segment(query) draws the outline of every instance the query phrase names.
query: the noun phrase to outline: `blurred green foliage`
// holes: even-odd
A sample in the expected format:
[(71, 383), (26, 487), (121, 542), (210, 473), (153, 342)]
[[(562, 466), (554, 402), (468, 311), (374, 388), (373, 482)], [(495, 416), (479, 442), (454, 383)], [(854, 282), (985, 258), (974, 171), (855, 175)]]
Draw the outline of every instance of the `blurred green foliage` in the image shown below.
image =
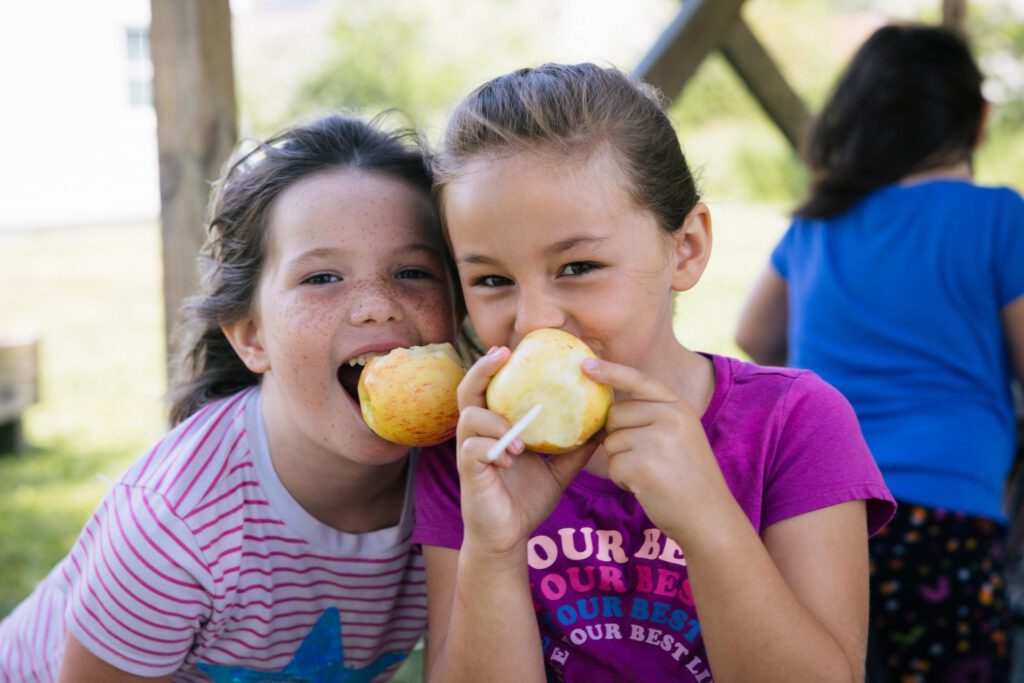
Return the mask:
[[(339, 0), (332, 26), (329, 55), (294, 89), (288, 114), (292, 118), (318, 109), (342, 107), (366, 114), (395, 106), (406, 112), (436, 141), (448, 109), (475, 85), (509, 69), (560, 58), (555, 36), (547, 29), (557, 21), (556, 4), (523, 2), (491, 3), (484, 9), (469, 0), (439, 0), (428, 4), (412, 0)], [(808, 180), (797, 154), (769, 122), (743, 84), (720, 55), (712, 53), (671, 108), (691, 163), (702, 170), (702, 185), (709, 196), (796, 203)], [(934, 22), (940, 18), (940, 2), (885, 2), (881, 0), (763, 0), (747, 2), (744, 18), (813, 113), (823, 102), (839, 72), (861, 39), (888, 16)], [(1024, 187), (1024, 170), (1016, 161), (1024, 150), (1024, 16), (1005, 3), (977, 0), (969, 4), (970, 39), (989, 78), (986, 88), (998, 102), (991, 124), (991, 143), (979, 153), (979, 180)], [(621, 49), (610, 42), (595, 61), (609, 60), (626, 69), (638, 62), (642, 53)], [(652, 44), (665, 20), (645, 25)], [(659, 5), (643, 5), (646, 12), (656, 11)]]

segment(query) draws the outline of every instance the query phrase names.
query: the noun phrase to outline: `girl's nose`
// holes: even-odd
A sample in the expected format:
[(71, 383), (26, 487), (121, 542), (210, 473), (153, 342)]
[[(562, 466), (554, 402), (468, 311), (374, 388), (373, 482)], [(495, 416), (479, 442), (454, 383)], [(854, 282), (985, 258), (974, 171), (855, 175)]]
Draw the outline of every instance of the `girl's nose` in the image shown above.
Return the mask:
[(539, 290), (523, 290), (519, 298), (516, 312), (515, 331), (522, 336), (536, 329), (543, 328), (561, 328), (566, 320), (565, 313), (555, 300)]
[(349, 310), (349, 319), (352, 324), (357, 325), (369, 324), (400, 320), (402, 316), (402, 311), (392, 287), (387, 282), (375, 281), (363, 283), (351, 291), (351, 304)]

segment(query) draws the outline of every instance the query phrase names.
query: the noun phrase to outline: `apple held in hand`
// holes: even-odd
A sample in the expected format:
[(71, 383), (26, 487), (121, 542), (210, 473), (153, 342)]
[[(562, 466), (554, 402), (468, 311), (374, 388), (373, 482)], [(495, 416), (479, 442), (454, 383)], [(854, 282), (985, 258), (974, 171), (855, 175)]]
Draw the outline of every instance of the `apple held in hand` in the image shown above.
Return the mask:
[(457, 387), (465, 373), (459, 357), (451, 344), (443, 343), (407, 348), (396, 348), (387, 354), (373, 358), (366, 365), (360, 376), (357, 388), (362, 415), (366, 423), (378, 436), (395, 443), (411, 446), (429, 446), (443, 442), (454, 435), (459, 415), (457, 400)]
[(544, 328), (532, 331), (522, 339), (506, 363), (493, 377), (486, 391), (487, 408), (500, 414), (513, 424), (539, 403), (543, 406), (539, 413), (520, 435), (526, 447), (533, 451), (554, 454), (570, 451), (582, 445), (604, 425), (612, 400), (612, 390), (609, 386), (596, 382), (583, 374), (581, 364), (584, 359), (596, 357), (590, 348), (578, 338), (561, 330)]

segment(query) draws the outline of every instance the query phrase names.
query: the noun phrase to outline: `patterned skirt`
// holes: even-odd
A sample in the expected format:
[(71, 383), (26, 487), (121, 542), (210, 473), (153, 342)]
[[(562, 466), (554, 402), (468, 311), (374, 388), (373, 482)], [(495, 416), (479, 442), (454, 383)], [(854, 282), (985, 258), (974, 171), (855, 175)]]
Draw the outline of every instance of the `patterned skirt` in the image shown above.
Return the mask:
[(991, 519), (904, 503), (886, 528), (870, 540), (871, 574), (871, 637), (868, 662), (869, 683), (1004, 683), (1009, 680), (1009, 643), (1010, 619), (1005, 592), (1004, 563), (1005, 527)]

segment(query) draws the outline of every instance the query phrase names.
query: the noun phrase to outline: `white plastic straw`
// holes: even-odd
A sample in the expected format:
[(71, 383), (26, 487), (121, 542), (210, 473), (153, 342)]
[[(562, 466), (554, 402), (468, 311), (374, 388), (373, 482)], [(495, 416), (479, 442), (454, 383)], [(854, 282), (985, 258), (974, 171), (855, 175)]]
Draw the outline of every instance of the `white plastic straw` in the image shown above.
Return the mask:
[(542, 407), (540, 403), (532, 408), (503, 435), (487, 452), (487, 460), (492, 463), (498, 459), (513, 440), (524, 430), (540, 411)]

